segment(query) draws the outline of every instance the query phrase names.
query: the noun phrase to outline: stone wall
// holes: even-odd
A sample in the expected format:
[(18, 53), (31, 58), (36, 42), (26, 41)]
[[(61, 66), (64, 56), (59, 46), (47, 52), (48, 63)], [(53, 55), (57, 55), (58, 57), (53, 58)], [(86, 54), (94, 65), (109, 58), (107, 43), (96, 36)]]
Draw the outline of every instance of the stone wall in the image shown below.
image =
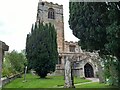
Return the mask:
[(21, 72), (20, 74), (18, 74), (8, 77), (2, 78), (2, 86), (4, 86), (17, 78), (20, 78), (22, 74)]
[(85, 52), (79, 53), (74, 53), (70, 52), (72, 53), (63, 53), (59, 54), (63, 57), (62, 59), (63, 63), (55, 65), (58, 66), (56, 68), (57, 72), (60, 72), (61, 74), (62, 70), (64, 70), (65, 61), (65, 57), (69, 55), (69, 56), (73, 56), (74, 57), (73, 62), (74, 62), (73, 67), (73, 74), (74, 76), (85, 77), (85, 73), (84, 68), (85, 70), (84, 66), (88, 63), (92, 66), (94, 73), (94, 77), (97, 77), (96, 72), (97, 74), (98, 70), (97, 61), (98, 61), (96, 53)]

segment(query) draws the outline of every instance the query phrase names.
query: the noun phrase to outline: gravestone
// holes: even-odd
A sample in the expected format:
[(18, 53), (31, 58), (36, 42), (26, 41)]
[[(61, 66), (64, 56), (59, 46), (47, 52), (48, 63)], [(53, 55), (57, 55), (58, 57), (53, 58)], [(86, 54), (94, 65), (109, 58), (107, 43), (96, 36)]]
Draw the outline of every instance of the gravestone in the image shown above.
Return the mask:
[(2, 86), (2, 79), (1, 81), (2, 75), (2, 64), (4, 55), (4, 51), (8, 51), (9, 47), (9, 46), (4, 43), (5, 42), (0, 41), (0, 89)]
[(72, 57), (68, 56), (66, 56), (65, 63), (65, 83), (64, 87), (67, 88), (74, 88), (73, 78), (72, 71)]

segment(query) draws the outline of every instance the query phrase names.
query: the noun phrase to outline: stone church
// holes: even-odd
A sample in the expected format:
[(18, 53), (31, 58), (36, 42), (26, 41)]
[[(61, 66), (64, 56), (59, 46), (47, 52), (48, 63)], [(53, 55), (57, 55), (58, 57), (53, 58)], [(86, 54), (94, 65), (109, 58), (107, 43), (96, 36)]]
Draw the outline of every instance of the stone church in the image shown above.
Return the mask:
[(39, 1), (38, 6), (37, 13), (36, 22), (39, 22), (39, 20), (43, 22), (44, 23), (49, 23), (53, 24), (56, 30), (57, 34), (57, 43), (58, 47), (57, 47), (59, 55), (59, 57), (58, 62), (56, 66), (56, 70), (55, 72), (56, 74), (60, 74), (64, 75), (64, 65), (66, 60), (66, 56), (73, 56), (76, 58), (72, 61), (74, 61), (73, 68), (73, 73), (75, 76), (86, 77), (97, 77), (98, 70), (96, 61), (97, 57), (95, 57), (99, 54), (93, 52), (93, 53), (83, 51), (82, 49), (81, 51), (81, 47), (77, 44), (79, 43), (77, 42), (70, 41), (70, 42), (64, 40), (64, 24), (63, 9), (63, 5), (53, 4), (55, 3), (43, 1)]

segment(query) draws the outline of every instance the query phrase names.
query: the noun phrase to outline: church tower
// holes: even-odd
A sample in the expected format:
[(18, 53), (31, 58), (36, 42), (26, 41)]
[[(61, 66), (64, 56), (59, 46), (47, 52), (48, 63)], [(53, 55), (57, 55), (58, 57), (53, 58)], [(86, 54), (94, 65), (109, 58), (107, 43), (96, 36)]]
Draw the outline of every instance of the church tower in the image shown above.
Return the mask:
[(54, 4), (51, 2), (41, 1), (40, 0), (38, 4), (37, 17), (37, 21), (36, 19), (37, 23), (39, 20), (43, 22), (44, 23), (52, 23), (50, 24), (54, 25), (55, 29), (56, 29), (57, 37), (57, 42), (58, 48), (57, 46), (58, 52), (58, 53), (62, 53), (64, 50), (64, 28), (63, 13), (63, 5)]

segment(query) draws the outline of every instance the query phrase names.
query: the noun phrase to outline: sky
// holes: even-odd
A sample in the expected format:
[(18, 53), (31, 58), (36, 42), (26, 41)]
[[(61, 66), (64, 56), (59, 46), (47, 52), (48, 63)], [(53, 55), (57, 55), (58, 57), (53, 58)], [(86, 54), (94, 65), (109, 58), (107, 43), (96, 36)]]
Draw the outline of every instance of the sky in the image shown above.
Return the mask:
[[(25, 49), (26, 38), (27, 34), (32, 30), (30, 30), (32, 25), (36, 20), (37, 11), (37, 7), (39, 0), (0, 0), (0, 40), (6, 43), (9, 47), (9, 51), (15, 50), (20, 51), (24, 49)], [(70, 30), (68, 22), (69, 18), (69, 0), (42, 0), (45, 1), (61, 4), (63, 5), (64, 22), (64, 26), (65, 40), (68, 41), (78, 41), (78, 39), (72, 34), (72, 30)]]

